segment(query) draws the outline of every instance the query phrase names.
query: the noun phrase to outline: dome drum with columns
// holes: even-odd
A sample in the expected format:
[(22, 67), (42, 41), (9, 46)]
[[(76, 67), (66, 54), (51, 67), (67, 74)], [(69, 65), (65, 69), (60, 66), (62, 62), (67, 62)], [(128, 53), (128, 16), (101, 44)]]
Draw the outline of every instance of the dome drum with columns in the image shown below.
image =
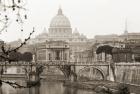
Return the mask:
[(49, 36), (52, 37), (60, 38), (69, 37), (72, 35), (72, 31), (69, 19), (65, 16), (63, 15), (62, 10), (63, 9), (59, 8), (57, 15), (53, 18), (50, 24), (49, 32)]
[(69, 19), (65, 16), (63, 15), (62, 10), (63, 9), (59, 8), (58, 13), (52, 20), (50, 24), (50, 28), (59, 28), (57, 27), (64, 28), (70, 28), (71, 27)]

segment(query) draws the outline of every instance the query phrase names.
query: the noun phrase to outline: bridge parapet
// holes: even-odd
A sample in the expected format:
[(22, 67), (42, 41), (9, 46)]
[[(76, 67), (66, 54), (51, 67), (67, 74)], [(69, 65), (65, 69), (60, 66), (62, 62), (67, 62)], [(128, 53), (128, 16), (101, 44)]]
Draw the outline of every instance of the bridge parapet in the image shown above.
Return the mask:
[[(68, 65), (83, 66), (105, 66), (109, 65), (109, 62), (74, 62), (68, 61), (64, 60), (66, 61), (56, 60), (52, 60), (54, 61), (41, 61), (43, 62), (39, 61), (37, 63), (33, 62), (12, 62), (10, 63), (0, 62), (0, 66), (35, 66), (39, 65), (48, 66), (53, 66), (64, 65)], [(138, 63), (139, 64), (140, 66), (140, 63)]]
[(52, 60), (50, 61), (39, 62), (36, 64), (42, 65), (44, 65), (49, 66), (47, 65), (51, 66), (64, 65), (74, 65), (74, 62), (70, 62), (65, 60)]
[(23, 66), (32, 65), (32, 63), (30, 62), (9, 62), (11, 63), (7, 62), (0, 62), (0, 66)]
[(140, 66), (140, 62), (127, 62), (129, 63), (123, 62), (119, 62), (121, 63), (115, 63), (116, 66)]
[[(51, 66), (66, 65), (70, 65), (81, 66), (107, 66), (110, 64), (107, 62), (108, 63), (104, 62), (96, 62), (92, 63), (86, 62), (76, 62), (66, 61), (62, 61), (58, 60), (60, 61), (55, 60), (53, 61), (39, 62), (37, 63), (38, 65)], [(34, 64), (33, 63), (33, 65), (34, 65)]]

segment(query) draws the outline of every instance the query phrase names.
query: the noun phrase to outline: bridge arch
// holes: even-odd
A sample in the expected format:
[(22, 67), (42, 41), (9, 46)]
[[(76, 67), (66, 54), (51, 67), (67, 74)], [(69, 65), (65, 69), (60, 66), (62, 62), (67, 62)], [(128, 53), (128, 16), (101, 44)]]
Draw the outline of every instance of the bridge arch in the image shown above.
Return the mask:
[[(67, 80), (68, 80), (71, 75), (71, 66), (65, 65), (62, 66), (44, 66), (43, 73), (44, 71), (44, 73), (49, 71), (52, 76), (52, 74), (57, 75), (60, 75), (64, 77), (63, 81), (64, 79)], [(52, 70), (52, 73), (51, 72)], [(57, 74), (55, 74), (55, 73), (56, 73)]]
[[(86, 76), (89, 75), (89, 76), (95, 76), (93, 72), (95, 72), (98, 73), (98, 75), (101, 78), (97, 80), (105, 80), (106, 79), (104, 71), (100, 68), (99, 67), (95, 67), (95, 66), (86, 66), (86, 67), (84, 67), (79, 70), (77, 74), (77, 77), (78, 77), (77, 79), (80, 80), (80, 78), (82, 75), (86, 75)], [(88, 72), (91, 72), (91, 73)], [(86, 72), (86, 71), (88, 71)], [(92, 74), (91, 74), (92, 73)], [(97, 75), (97, 74), (96, 75)], [(96, 79), (97, 79), (97, 78)]]
[(56, 67), (52, 66), (44, 66), (43, 73), (44, 73), (48, 74), (46, 73), (50, 74), (48, 73), (60, 74), (64, 75), (63, 71), (57, 67), (55, 66)]
[(54, 66), (43, 66), (43, 73), (42, 71), (41, 76), (43, 79), (50, 80), (62, 80), (66, 79), (65, 75), (62, 70), (61, 71), (58, 67)]

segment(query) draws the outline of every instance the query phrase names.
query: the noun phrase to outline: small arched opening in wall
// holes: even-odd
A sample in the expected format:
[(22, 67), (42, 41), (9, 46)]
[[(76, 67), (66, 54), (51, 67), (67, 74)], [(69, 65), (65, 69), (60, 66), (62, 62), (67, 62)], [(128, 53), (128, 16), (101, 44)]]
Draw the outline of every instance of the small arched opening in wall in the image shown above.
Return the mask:
[(105, 75), (102, 69), (99, 69), (101, 68), (90, 66), (92, 67), (85, 67), (79, 70), (78, 74), (77, 75), (77, 80), (82, 81), (91, 81), (96, 80), (94, 81), (99, 80), (97, 81), (105, 80)]

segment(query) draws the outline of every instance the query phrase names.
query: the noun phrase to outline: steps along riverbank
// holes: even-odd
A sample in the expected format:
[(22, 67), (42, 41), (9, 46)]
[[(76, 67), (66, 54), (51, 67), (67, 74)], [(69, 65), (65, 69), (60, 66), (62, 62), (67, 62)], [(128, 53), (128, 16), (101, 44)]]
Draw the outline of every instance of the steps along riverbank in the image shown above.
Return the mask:
[(66, 86), (76, 88), (90, 90), (92, 90), (100, 94), (103, 94), (101, 93), (106, 94), (120, 94), (118, 93), (120, 89), (120, 88), (127, 87), (128, 87), (129, 91), (133, 94), (140, 94), (140, 86), (138, 86), (127, 84), (119, 83), (108, 81), (93, 81), (89, 82), (64, 82), (64, 84), (62, 85)]

